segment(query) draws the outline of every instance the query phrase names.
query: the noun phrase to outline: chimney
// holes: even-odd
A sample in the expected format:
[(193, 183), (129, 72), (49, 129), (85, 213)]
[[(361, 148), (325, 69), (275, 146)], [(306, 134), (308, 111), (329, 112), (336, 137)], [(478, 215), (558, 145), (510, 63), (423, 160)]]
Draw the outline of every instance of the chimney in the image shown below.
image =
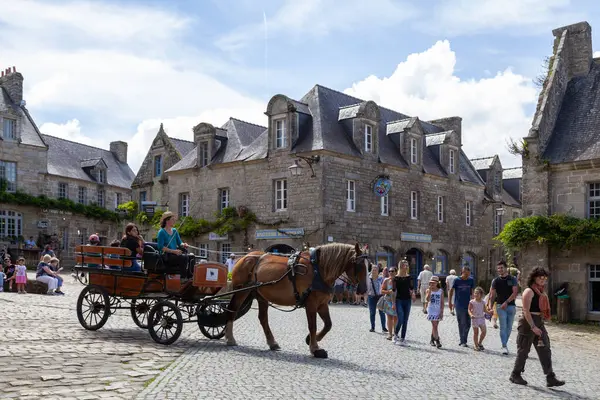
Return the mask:
[(458, 135), (462, 146), (462, 118), (457, 116), (452, 117), (442, 118), (440, 119), (428, 121), (430, 123), (440, 127), (447, 131), (451, 130), (455, 131)]
[(568, 72), (568, 78), (579, 76), (584, 76), (588, 74), (590, 69), (593, 57), (591, 27), (586, 21), (574, 24), (555, 29), (552, 32), (555, 38), (555, 47), (566, 29), (567, 33), (566, 40), (563, 51), (564, 56), (563, 60), (566, 64)]
[(110, 149), (111, 153), (115, 156), (120, 163), (127, 164), (127, 157), (128, 145), (126, 142), (120, 141), (115, 141), (110, 143)]
[(7, 68), (2, 72), (2, 76), (0, 78), (0, 84), (8, 93), (11, 99), (15, 104), (19, 105), (23, 99), (23, 81), (24, 79), (21, 73), (17, 72), (14, 66), (11, 68)]

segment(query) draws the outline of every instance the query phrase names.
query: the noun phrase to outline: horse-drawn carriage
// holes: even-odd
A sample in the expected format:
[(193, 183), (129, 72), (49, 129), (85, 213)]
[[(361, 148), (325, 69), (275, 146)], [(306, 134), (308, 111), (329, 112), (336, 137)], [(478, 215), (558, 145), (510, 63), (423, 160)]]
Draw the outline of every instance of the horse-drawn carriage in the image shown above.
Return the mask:
[[(228, 293), (221, 293), (227, 284), (227, 266), (217, 263), (196, 263), (196, 257), (190, 254), (169, 258), (160, 254), (154, 244), (146, 243), (143, 258), (144, 272), (133, 272), (130, 250), (124, 248), (82, 245), (76, 247), (77, 276), (82, 284), (81, 273), (88, 274), (87, 285), (81, 292), (77, 301), (77, 315), (80, 323), (86, 330), (99, 330), (107, 321), (110, 315), (119, 309), (129, 309), (133, 320), (141, 329), (148, 329), (151, 336), (157, 343), (170, 344), (176, 341), (181, 334), (184, 323), (196, 322), (203, 335), (210, 339), (219, 339), (224, 336), (224, 331), (227, 320)], [(246, 313), (251, 305), (251, 298), (238, 313), (238, 318)]]

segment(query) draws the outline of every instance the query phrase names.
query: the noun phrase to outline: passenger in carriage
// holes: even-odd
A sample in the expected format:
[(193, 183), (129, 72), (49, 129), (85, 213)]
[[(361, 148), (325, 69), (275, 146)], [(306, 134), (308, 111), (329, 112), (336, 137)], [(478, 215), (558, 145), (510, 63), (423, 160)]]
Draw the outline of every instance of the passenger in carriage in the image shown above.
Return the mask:
[[(92, 234), (91, 236), (90, 234), (88, 246), (99, 246), (100, 244), (100, 240), (98, 234)], [(90, 268), (102, 268), (102, 265), (96, 264), (87, 263), (87, 267)], [(88, 257), (100, 257), (103, 255), (100, 253), (96, 253), (92, 254), (88, 254)], [(82, 278), (84, 276), (83, 272), (82, 274)], [(85, 258), (84, 261), (85, 263)]]
[(141, 267), (137, 259), (137, 254), (142, 254), (143, 252), (144, 244), (139, 233), (138, 227), (134, 223), (129, 223), (125, 229), (125, 233), (120, 243), (120, 246), (128, 249), (131, 251), (130, 258), (133, 265), (129, 268), (124, 268), (125, 271), (136, 272), (141, 272)]
[(178, 255), (182, 255), (182, 250), (178, 248), (182, 246), (185, 248), (189, 247), (187, 243), (182, 242), (179, 234), (175, 228), (173, 227), (177, 218), (172, 212), (168, 211), (162, 215), (160, 222), (161, 229), (159, 231), (157, 235), (157, 240), (158, 248), (161, 253), (168, 253)]

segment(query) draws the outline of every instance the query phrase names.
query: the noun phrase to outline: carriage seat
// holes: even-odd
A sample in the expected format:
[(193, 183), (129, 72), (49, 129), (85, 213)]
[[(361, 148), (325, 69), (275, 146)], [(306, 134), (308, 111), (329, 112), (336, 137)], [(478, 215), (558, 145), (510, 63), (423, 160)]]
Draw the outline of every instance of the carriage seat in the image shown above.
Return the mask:
[(157, 243), (151, 242), (146, 242), (145, 244), (143, 256), (144, 267), (147, 271), (155, 273), (179, 274), (184, 278), (191, 278), (195, 263), (195, 256), (192, 254), (186, 254), (181, 256), (161, 255), (158, 249)]
[(83, 267), (99, 269), (106, 267), (113, 269), (117, 269), (126, 270), (132, 266), (132, 260), (130, 256), (130, 250), (126, 248), (103, 246), (79, 245), (75, 247), (76, 262)]

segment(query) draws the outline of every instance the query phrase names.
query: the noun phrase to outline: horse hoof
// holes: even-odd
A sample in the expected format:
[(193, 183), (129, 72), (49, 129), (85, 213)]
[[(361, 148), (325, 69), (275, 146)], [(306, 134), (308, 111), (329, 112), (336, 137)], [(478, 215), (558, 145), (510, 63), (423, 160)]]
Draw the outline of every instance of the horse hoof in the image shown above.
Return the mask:
[(277, 351), (281, 349), (280, 346), (276, 343), (269, 345), (271, 351)]
[(228, 340), (226, 344), (228, 345), (226, 346), (230, 346), (232, 347), (237, 346), (237, 344), (235, 340)]
[(307, 335), (305, 341), (307, 345), (310, 345), (310, 335)]
[(318, 358), (323, 359), (328, 358), (328, 354), (326, 350), (322, 349), (317, 349), (313, 354), (315, 358)]

